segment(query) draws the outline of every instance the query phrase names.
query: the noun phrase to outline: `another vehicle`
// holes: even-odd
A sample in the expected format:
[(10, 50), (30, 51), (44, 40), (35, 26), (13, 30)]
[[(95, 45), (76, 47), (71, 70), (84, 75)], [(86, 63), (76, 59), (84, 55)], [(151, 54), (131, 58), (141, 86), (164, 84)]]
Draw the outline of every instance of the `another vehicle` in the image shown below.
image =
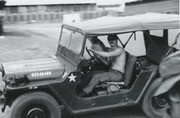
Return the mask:
[[(1, 91), (1, 100), (4, 105), (3, 110), (4, 112), (6, 104), (12, 107), (10, 113), (11, 118), (29, 118), (33, 117), (42, 118), (61, 118), (61, 111), (60, 106), (62, 105), (72, 114), (86, 113), (95, 111), (115, 108), (119, 107), (136, 105), (141, 103), (143, 111), (150, 117), (161, 117), (163, 111), (168, 108), (168, 103), (166, 97), (162, 96), (154, 96), (155, 91), (159, 84), (158, 81), (159, 76), (158, 68), (160, 63), (166, 56), (179, 50), (180, 46), (177, 35), (179, 34), (179, 15), (169, 14), (148, 13), (140, 15), (121, 17), (104, 17), (86, 21), (69, 24), (63, 24), (62, 27), (56, 55), (51, 58), (17, 62), (5, 63), (2, 64), (2, 82), (4, 86)], [(82, 77), (83, 74), (87, 74), (92, 68), (95, 56), (94, 58), (85, 47), (92, 45), (88, 39), (89, 37), (96, 36), (108, 47), (107, 38), (107, 34), (116, 34), (119, 38), (119, 44), (127, 51), (126, 66), (124, 78), (123, 82), (110, 82), (99, 85), (94, 89), (92, 94), (90, 97), (82, 98), (78, 96), (78, 90), (77, 88), (82, 79), (87, 79)]]
[(164, 94), (164, 95), (168, 97), (169, 104), (170, 106), (166, 111), (164, 115), (165, 117), (170, 118), (179, 118), (180, 116), (180, 82), (180, 51), (177, 51), (177, 52), (170, 55), (164, 59), (161, 63), (159, 67), (160, 77), (160, 84), (154, 96), (159, 96)]

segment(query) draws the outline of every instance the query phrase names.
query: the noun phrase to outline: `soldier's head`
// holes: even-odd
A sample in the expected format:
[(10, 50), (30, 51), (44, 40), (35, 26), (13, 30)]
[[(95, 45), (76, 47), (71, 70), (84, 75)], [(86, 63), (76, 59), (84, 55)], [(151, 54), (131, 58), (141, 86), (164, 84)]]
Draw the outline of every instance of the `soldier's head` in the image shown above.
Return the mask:
[(112, 34), (108, 35), (108, 36), (107, 40), (108, 38), (108, 42), (112, 48), (113, 47), (116, 46), (118, 43), (118, 39), (119, 39), (117, 35), (115, 34)]

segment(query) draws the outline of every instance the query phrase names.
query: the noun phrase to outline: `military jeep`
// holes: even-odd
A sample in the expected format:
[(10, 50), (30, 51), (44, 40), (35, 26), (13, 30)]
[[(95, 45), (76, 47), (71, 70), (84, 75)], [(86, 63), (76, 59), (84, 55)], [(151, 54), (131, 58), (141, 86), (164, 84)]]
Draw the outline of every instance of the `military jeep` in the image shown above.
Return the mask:
[[(3, 88), (0, 90), (1, 94), (0, 99), (3, 106), (2, 111), (4, 111), (7, 105), (11, 107), (10, 116), (12, 118), (61, 118), (61, 106), (65, 107), (69, 113), (74, 114), (86, 113), (90, 112), (140, 104), (141, 104), (144, 112), (150, 117), (162, 117), (162, 113), (169, 106), (167, 97), (164, 95), (154, 96), (155, 91), (160, 83), (158, 79), (160, 75), (158, 69), (160, 62), (167, 56), (179, 50), (180, 48), (180, 43), (178, 42), (179, 36), (179, 15), (169, 14), (147, 13), (146, 14), (122, 17), (104, 17), (91, 20), (62, 25), (57, 51), (55, 55), (51, 58), (7, 63), (3, 63), (1, 71), (2, 75), (0, 78), (2, 81)], [(97, 36), (108, 48), (107, 35), (116, 34), (119, 38), (119, 45), (123, 47), (127, 53), (126, 60), (126, 64), (123, 82), (113, 82), (101, 83), (95, 88), (90, 96), (83, 98), (78, 96), (78, 85), (83, 81), (83, 75), (93, 70), (92, 66), (96, 65), (97, 62), (93, 63), (97, 57), (89, 52), (86, 47), (91, 45), (88, 37)], [(86, 62), (85, 64), (81, 62)]]

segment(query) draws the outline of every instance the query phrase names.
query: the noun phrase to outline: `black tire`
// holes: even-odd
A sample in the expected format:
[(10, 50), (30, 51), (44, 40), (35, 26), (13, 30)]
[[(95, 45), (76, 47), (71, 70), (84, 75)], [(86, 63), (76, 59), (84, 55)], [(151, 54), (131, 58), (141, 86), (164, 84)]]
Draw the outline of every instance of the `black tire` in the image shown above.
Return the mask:
[(61, 118), (61, 111), (60, 106), (52, 96), (47, 93), (43, 92), (30, 92), (32, 93), (27, 93), (20, 96), (14, 101), (11, 107), (10, 116), (10, 118), (44, 118)]
[(169, 106), (168, 101), (166, 98), (167, 97), (161, 97), (159, 96), (155, 97), (153, 96), (155, 93), (160, 84), (161, 80), (160, 82), (160, 79), (156, 79), (158, 80), (155, 80), (149, 88), (145, 95), (143, 100), (142, 103), (142, 109), (146, 115), (152, 118), (162, 118), (163, 113), (164, 113)]

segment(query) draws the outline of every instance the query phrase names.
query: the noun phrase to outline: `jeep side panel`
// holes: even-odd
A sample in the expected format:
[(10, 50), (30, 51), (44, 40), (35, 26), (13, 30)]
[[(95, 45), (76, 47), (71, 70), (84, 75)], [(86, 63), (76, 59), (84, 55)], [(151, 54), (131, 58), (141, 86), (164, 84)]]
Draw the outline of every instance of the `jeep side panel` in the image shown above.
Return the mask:
[(83, 98), (78, 97), (76, 93), (76, 87), (79, 82), (80, 82), (80, 78), (78, 77), (78, 73), (72, 73), (69, 75), (74, 74), (72, 75), (76, 76), (75, 81), (70, 81), (70, 76), (63, 82), (58, 85), (59, 84), (55, 84), (51, 86), (58, 95), (58, 99), (60, 99), (62, 103), (66, 106), (69, 111), (74, 114), (89, 112), (106, 109), (111, 108), (119, 107), (124, 106), (132, 105), (137, 104), (145, 91), (146, 88), (153, 79), (156, 74), (156, 71), (157, 69), (153, 70), (146, 70), (142, 71), (138, 77), (135, 81), (134, 85), (129, 89), (127, 90), (123, 90), (123, 88), (120, 92), (116, 93), (111, 93), (99, 96), (98, 96)]

